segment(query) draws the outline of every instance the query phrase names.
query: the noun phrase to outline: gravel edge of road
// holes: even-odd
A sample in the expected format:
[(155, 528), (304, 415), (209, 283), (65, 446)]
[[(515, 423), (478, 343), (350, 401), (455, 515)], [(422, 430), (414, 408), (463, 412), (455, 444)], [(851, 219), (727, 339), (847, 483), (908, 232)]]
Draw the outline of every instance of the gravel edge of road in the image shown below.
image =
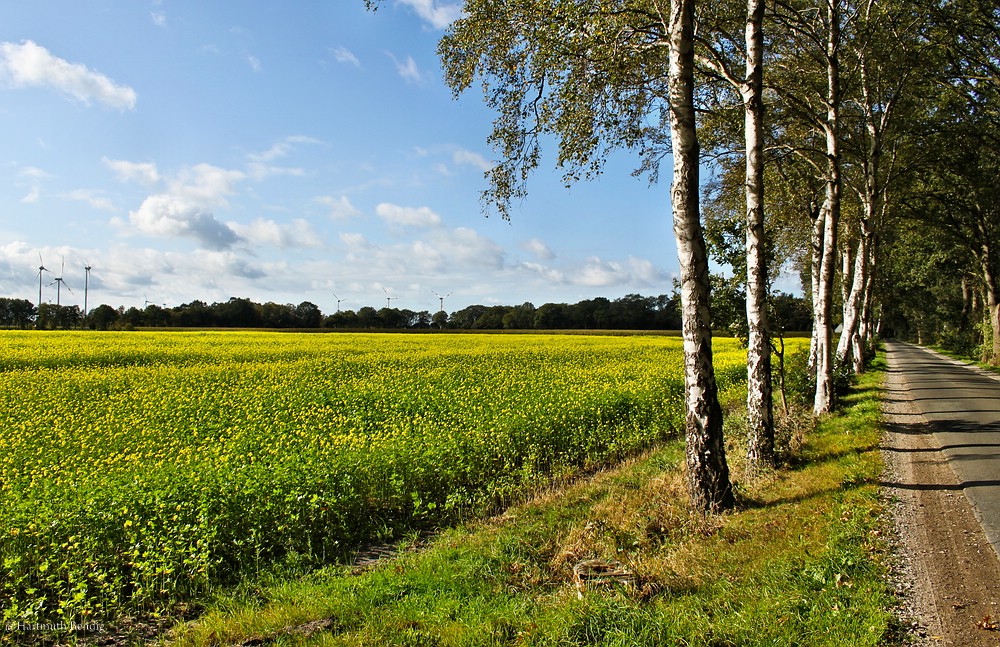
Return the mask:
[[(907, 644), (919, 647), (942, 645), (942, 631), (932, 592), (927, 584), (926, 570), (916, 558), (918, 542), (914, 530), (916, 519), (914, 497), (910, 493), (892, 485), (902, 482), (904, 467), (898, 453), (889, 449), (897, 445), (894, 431), (901, 408), (909, 415), (915, 414), (911, 403), (895, 403), (883, 398), (882, 409), (883, 428), (882, 455), (885, 468), (880, 495), (885, 506), (888, 544), (891, 552), (889, 582), (898, 598), (898, 606), (894, 611), (898, 624), (906, 629)], [(899, 384), (890, 384), (894, 374), (887, 372), (883, 389), (886, 395), (899, 393)]]

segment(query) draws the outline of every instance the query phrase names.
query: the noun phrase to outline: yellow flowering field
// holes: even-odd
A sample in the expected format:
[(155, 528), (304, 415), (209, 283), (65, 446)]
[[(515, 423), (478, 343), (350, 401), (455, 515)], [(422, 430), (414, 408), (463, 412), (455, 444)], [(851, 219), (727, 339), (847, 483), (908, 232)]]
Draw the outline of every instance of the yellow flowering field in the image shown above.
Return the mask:
[[(652, 336), (303, 334), (252, 332), (62, 333), (2, 331), (0, 337), (0, 602), (5, 621), (79, 621), (161, 610), (289, 558), (318, 565), (342, 557), (350, 546), (388, 536), (400, 529), (441, 523), (468, 511), (483, 511), (557, 475), (614, 461), (679, 433), (683, 425), (683, 359), (680, 338)], [(745, 389), (745, 354), (732, 340), (716, 340), (716, 368), (722, 392)]]

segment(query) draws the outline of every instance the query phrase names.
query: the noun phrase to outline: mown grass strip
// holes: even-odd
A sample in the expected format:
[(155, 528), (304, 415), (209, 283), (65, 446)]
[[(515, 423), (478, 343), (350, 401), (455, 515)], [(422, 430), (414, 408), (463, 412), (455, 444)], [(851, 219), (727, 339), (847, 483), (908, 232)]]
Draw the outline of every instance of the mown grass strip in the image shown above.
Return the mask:
[[(406, 551), (367, 570), (332, 567), (298, 578), (274, 577), (221, 599), (197, 621), (176, 629), (170, 641), (183, 646), (230, 645), (876, 645), (893, 641), (892, 594), (886, 583), (886, 548), (880, 533), (879, 476), (881, 472), (879, 414), (881, 369), (866, 373), (845, 401), (844, 413), (823, 419), (806, 437), (793, 465), (739, 486), (742, 504), (737, 512), (714, 518), (702, 518), (687, 511), (681, 475), (682, 445), (677, 441), (613, 469), (516, 507), (497, 518), (442, 532), (420, 550)], [(573, 580), (573, 565), (594, 559), (620, 563), (634, 575), (628, 584), (591, 586), (581, 592)], [(730, 455), (739, 476), (742, 439), (731, 424)]]

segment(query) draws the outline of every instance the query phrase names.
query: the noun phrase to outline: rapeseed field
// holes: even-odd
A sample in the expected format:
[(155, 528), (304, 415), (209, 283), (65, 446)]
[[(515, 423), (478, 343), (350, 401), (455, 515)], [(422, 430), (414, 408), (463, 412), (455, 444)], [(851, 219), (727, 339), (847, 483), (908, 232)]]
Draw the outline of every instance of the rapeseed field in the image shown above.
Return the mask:
[[(354, 546), (391, 537), (402, 530), (433, 526), (492, 510), (555, 478), (613, 462), (680, 433), (683, 425), (683, 358), (680, 338), (660, 336), (298, 334), (257, 332), (7, 332), (0, 332), (0, 603), (5, 622), (86, 622), (162, 612), (286, 560), (314, 566), (343, 559)], [(732, 340), (716, 340), (716, 371), (723, 394), (745, 388), (745, 355)]]

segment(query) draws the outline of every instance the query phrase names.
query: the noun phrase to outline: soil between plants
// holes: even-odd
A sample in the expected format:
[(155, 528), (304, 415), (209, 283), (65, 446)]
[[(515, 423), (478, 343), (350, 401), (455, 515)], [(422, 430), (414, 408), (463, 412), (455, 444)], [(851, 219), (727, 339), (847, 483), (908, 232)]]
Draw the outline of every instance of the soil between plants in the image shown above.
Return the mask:
[(971, 505), (924, 418), (916, 409), (898, 373), (887, 371), (883, 411), (886, 428), (882, 449), (886, 464), (883, 485), (892, 515), (896, 536), (895, 584), (903, 602), (901, 616), (908, 625), (915, 645), (944, 645), (958, 647), (999, 646), (1000, 637), (1000, 559), (987, 539)]

